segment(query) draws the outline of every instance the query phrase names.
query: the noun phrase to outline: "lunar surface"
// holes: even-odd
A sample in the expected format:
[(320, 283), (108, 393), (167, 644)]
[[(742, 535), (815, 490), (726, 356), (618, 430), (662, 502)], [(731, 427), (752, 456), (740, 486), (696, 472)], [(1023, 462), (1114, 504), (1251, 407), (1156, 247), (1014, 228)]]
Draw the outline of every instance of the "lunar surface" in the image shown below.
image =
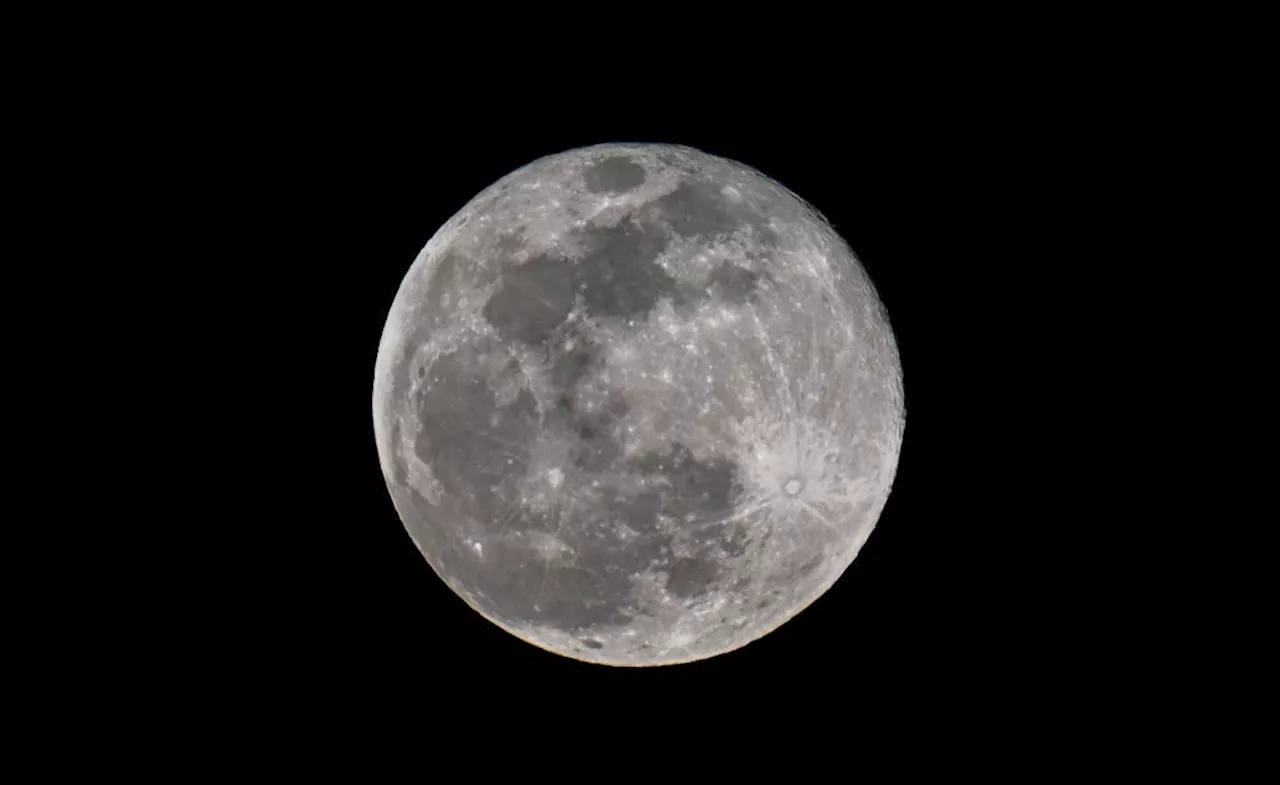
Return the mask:
[(819, 214), (782, 185), (744, 165), (679, 146), (612, 144), (574, 150), (535, 161), (485, 189), (436, 232), (409, 269), (388, 314), (376, 361), (372, 412), (380, 461), (393, 502), (409, 534), (438, 576), (476, 612), (520, 639), (567, 657), (603, 664), (637, 666), (689, 662), (737, 649), (777, 628), (822, 595), (852, 563), (881, 515), (895, 475), (904, 427), (904, 402), (898, 352), (884, 308), (855, 255)]

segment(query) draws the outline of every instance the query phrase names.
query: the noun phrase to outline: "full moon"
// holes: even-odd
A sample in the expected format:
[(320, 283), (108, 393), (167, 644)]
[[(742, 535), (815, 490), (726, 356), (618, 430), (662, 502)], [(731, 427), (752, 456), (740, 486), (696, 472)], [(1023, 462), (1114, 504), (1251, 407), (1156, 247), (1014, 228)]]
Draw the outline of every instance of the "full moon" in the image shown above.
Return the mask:
[(513, 172), (477, 195), (435, 233), (409, 268), (389, 310), (377, 355), (373, 391), (373, 431), (391, 499), (407, 531), (439, 578), (481, 616), (528, 643), (577, 660), (619, 666), (664, 665), (704, 659), (734, 650), (770, 633), (824, 594), (852, 563), (880, 518), (896, 472), (905, 419), (901, 366), (886, 310), (856, 256), (819, 213), (787, 188), (750, 167), (683, 146), (610, 143), (547, 156)]

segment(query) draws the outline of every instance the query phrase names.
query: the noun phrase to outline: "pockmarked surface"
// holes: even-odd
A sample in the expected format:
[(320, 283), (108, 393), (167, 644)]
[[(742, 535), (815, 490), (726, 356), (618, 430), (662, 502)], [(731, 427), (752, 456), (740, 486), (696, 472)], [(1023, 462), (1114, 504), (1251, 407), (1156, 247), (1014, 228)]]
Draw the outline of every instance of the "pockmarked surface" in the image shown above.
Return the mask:
[(904, 402), (898, 350), (882, 303), (852, 251), (817, 212), (780, 184), (746, 166), (684, 147), (661, 145), (600, 145), (543, 158), (507, 176), (474, 198), (434, 235), (411, 266), (391, 307), (377, 355), (373, 393), (374, 432), (390, 495), (408, 532), (438, 576), (478, 613), (523, 640), (568, 657), (611, 665), (658, 665), (706, 658), (736, 649), (772, 631), (822, 595), (852, 563), (883, 511), (896, 470), (904, 426)]

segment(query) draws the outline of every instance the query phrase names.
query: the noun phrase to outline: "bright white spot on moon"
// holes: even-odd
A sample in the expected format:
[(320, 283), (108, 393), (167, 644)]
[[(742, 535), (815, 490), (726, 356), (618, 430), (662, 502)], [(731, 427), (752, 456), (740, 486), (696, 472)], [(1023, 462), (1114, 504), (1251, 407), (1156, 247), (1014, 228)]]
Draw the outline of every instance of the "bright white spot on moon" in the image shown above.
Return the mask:
[(562, 470), (558, 468), (551, 468), (548, 473), (548, 481), (553, 488), (559, 488), (562, 483), (564, 476)]
[(802, 484), (799, 480), (793, 478), (785, 484), (784, 488), (787, 493), (791, 495), (795, 495), (801, 490)]

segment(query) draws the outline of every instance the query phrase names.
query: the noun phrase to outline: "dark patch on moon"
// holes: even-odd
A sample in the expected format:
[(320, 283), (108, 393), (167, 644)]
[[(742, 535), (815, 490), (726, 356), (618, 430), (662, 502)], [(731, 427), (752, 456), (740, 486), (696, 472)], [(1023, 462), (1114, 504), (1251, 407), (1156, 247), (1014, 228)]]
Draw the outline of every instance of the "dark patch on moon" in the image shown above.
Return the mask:
[(756, 284), (761, 275), (724, 260), (720, 265), (715, 268), (710, 275), (707, 282), (708, 288), (718, 293), (720, 297), (732, 303), (739, 304), (745, 303), (756, 291)]
[(523, 233), (525, 232), (523, 227), (518, 226), (513, 229), (500, 235), (495, 244), (495, 249), (506, 254), (513, 254), (523, 246), (524, 242)]
[(408, 473), (406, 463), (399, 449), (401, 433), (400, 425), (398, 420), (392, 422), (391, 437), (391, 445), (393, 445), (391, 454), (392, 470), (392, 479), (395, 485), (404, 486), (408, 481)]
[(448, 309), (443, 305), (442, 296), (458, 289), (458, 277), (459, 267), (457, 254), (451, 252), (445, 252), (441, 257), (431, 275), (426, 294), (426, 311), (438, 318), (443, 317)]
[(721, 541), (720, 545), (721, 549), (727, 556), (735, 558), (742, 556), (747, 551), (748, 540), (747, 533), (743, 527), (735, 524), (730, 529), (726, 538)]
[(730, 213), (727, 202), (714, 185), (702, 182), (686, 182), (654, 201), (655, 206), (661, 211), (662, 217), (670, 226), (672, 231), (683, 237), (712, 237), (733, 232), (743, 221)]
[(589, 339), (581, 335), (573, 334), (573, 348), (567, 348), (563, 343), (555, 347), (550, 362), (550, 380), (557, 391), (559, 397), (567, 398), (566, 405), (571, 409), (573, 393), (579, 382), (603, 364), (603, 356), (598, 347)]
[(430, 466), (441, 485), (450, 495), (469, 499), (469, 514), (483, 524), (497, 519), (497, 513), (508, 500), (488, 490), (492, 486), (504, 487), (515, 466), (528, 460), (530, 448), (537, 439), (538, 418), (535, 399), (528, 390), (521, 390), (513, 402), (499, 407), (482, 363), (485, 356), (469, 347), (438, 357), (432, 369), (432, 383), (419, 388), (416, 401), (421, 427), (414, 444), (416, 455)]
[(678, 597), (689, 598), (705, 594), (718, 576), (718, 566), (712, 561), (696, 558), (682, 558), (674, 561), (668, 572), (667, 590)]
[(585, 639), (581, 642), (587, 647), (593, 649), (599, 649), (603, 648), (603, 645), (600, 641), (592, 639)]
[(657, 529), (657, 521), (661, 508), (661, 495), (657, 492), (649, 489), (632, 496), (620, 497), (615, 489), (607, 487), (602, 490), (602, 495), (605, 499), (605, 507), (617, 517), (619, 521), (638, 533), (646, 535), (654, 533)]
[(670, 300), (673, 308), (680, 317), (686, 319), (697, 319), (697, 306), (707, 300), (709, 296), (709, 286), (705, 283), (701, 285), (685, 282), (679, 282), (674, 292), (670, 293)]
[(642, 184), (646, 177), (645, 170), (628, 156), (611, 156), (587, 168), (584, 173), (584, 179), (587, 189), (593, 193), (623, 193), (633, 190)]
[(646, 453), (632, 459), (633, 466), (641, 472), (660, 475), (665, 481), (661, 484), (662, 512), (677, 518), (692, 516), (697, 520), (729, 513), (733, 508), (732, 489), (738, 470), (736, 462), (716, 456), (705, 461), (695, 458), (685, 444), (673, 441), (670, 454)]
[[(676, 234), (688, 238), (710, 238), (732, 233), (743, 225), (750, 227), (759, 246), (766, 249), (777, 247), (779, 239), (768, 219), (746, 202), (732, 202), (725, 197), (719, 184), (698, 180), (683, 183), (672, 191), (653, 201), (651, 205)], [(770, 213), (776, 205), (770, 204)]]
[[(535, 621), (575, 634), (582, 630), (625, 625), (632, 621), (626, 610), (634, 604), (632, 577), (652, 562), (667, 563), (667, 589), (676, 596), (693, 597), (706, 594), (719, 576), (719, 566), (707, 554), (670, 561), (671, 540), (657, 531), (658, 515), (692, 516), (694, 526), (728, 508), (735, 466), (720, 460), (698, 460), (684, 445), (676, 442), (668, 453), (646, 455), (636, 463), (640, 469), (659, 476), (659, 487), (626, 494), (608, 485), (592, 490), (583, 485), (571, 490), (579, 499), (594, 499), (589, 509), (558, 510), (539, 520), (525, 519), (518, 534), (486, 547), (486, 556), (493, 561), (473, 577), (488, 598), (487, 606), (502, 619)], [(586, 458), (579, 452), (579, 464), (589, 468), (572, 476), (571, 482), (582, 483), (619, 464), (621, 448), (606, 429), (613, 419), (622, 415), (614, 401), (603, 414), (577, 417), (575, 424), (596, 424), (602, 429), (585, 438), (581, 433), (568, 437), (577, 439), (576, 450), (600, 449), (605, 452)], [(571, 560), (547, 564), (523, 538), (533, 536), (538, 531), (556, 531), (574, 555)], [(601, 540), (580, 522), (592, 518), (626, 525), (642, 536), (628, 540)], [(579, 526), (559, 526), (558, 515), (572, 515)]]
[(646, 315), (663, 295), (676, 291), (676, 281), (654, 261), (666, 248), (668, 238), (661, 230), (627, 219), (612, 227), (590, 227), (582, 233), (588, 251), (579, 263), (578, 287), (591, 316), (628, 318)]
[(565, 320), (572, 309), (574, 300), (573, 268), (567, 261), (540, 255), (523, 264), (507, 269), (501, 276), (500, 288), (489, 299), (483, 309), (484, 317), (506, 341), (516, 340), (533, 345), (541, 343)]
[(629, 407), (622, 395), (610, 395), (604, 407), (591, 411), (574, 411), (573, 427), (579, 441), (574, 445), (573, 460), (577, 466), (588, 471), (604, 471), (622, 456), (622, 447), (613, 436), (612, 428), (628, 413)]
[(816, 554), (799, 566), (797, 571), (798, 577), (806, 577), (813, 573), (824, 561), (822, 554)]
[(603, 572), (576, 565), (561, 565), (546, 574), (545, 582), (541, 590), (540, 610), (536, 612), (548, 623), (569, 632), (595, 625), (625, 623), (626, 619), (620, 612), (623, 597), (630, 595), (629, 583), (625, 595), (619, 596), (618, 587)]

